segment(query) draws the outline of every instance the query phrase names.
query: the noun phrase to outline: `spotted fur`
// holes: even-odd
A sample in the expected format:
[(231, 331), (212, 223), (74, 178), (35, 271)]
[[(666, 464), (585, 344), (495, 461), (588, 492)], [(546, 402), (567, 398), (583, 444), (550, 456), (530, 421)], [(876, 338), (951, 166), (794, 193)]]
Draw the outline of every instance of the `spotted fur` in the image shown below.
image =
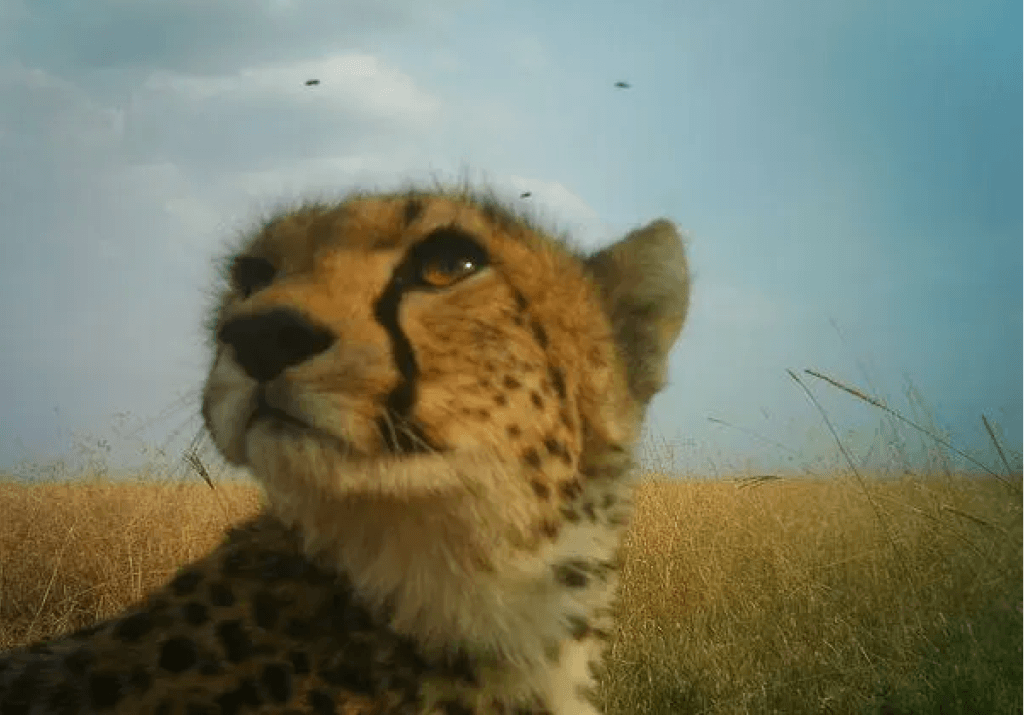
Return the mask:
[(304, 206), (276, 215), (252, 233), (226, 263), (224, 292), (209, 322), (213, 360), (203, 395), (203, 416), (224, 458), (250, 470), (269, 496), (266, 513), (232, 531), (224, 543), (123, 616), (54, 642), (37, 644), (0, 656), (0, 713), (253, 713), (594, 715), (594, 672), (611, 629), (620, 537), (630, 518), (632, 457), (646, 405), (665, 382), (668, 353), (686, 319), (689, 285), (682, 243), (672, 223), (659, 220), (588, 257), (490, 198), (461, 190), (352, 195), (338, 204)]

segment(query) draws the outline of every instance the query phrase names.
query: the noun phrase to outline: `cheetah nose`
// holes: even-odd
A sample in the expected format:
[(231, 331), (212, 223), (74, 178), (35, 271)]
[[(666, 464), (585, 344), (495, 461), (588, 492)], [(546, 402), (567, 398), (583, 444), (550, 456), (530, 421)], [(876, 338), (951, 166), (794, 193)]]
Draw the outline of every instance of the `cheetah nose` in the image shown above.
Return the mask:
[(218, 333), (218, 339), (234, 348), (236, 360), (249, 376), (260, 382), (267, 382), (278, 376), (284, 369), (298, 364), (324, 351), (334, 343), (335, 336), (327, 329), (314, 325), (295, 310), (280, 308), (260, 314), (236, 318), (226, 323)]

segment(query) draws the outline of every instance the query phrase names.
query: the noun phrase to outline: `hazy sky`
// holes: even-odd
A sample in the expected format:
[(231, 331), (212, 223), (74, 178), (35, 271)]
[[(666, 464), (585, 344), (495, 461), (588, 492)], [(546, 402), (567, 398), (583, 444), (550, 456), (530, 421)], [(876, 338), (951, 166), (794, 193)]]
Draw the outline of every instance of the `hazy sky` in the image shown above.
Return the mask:
[[(261, 212), (302, 195), (335, 196), (357, 186), (395, 187), (412, 179), (475, 177), (513, 199), (528, 189), (536, 209), (588, 246), (598, 246), (641, 222), (667, 215), (688, 230), (695, 277), (691, 318), (672, 360), (672, 385), (655, 403), (649, 430), (686, 471), (709, 473), (743, 467), (769, 469), (838, 463), (817, 411), (785, 370), (811, 367), (876, 393), (898, 409), (947, 431), (955, 442), (994, 462), (979, 416), (996, 421), (1009, 448), (1020, 452), (1022, 429), (1022, 129), (1021, 2), (670, 0), (662, 2), (442, 2), (358, 0), (98, 0), (58, 3), (0, 0), (0, 470), (70, 454), (73, 444), (107, 442), (114, 462), (138, 456), (139, 445), (180, 450), (198, 429), (196, 394), (207, 366), (201, 327), (214, 256)], [(809, 377), (807, 382), (859, 459), (895, 460), (879, 412)]]

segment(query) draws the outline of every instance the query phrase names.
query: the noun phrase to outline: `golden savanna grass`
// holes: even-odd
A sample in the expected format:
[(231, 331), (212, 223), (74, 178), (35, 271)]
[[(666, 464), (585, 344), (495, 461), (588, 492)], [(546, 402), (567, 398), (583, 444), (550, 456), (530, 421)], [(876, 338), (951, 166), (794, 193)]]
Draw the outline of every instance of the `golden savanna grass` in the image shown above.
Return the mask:
[[(858, 481), (838, 476), (832, 479), (704, 482), (648, 479), (639, 489), (637, 516), (625, 546), (625, 568), (618, 630), (611, 645), (601, 696), (610, 715), (653, 713), (1021, 713), (1021, 506), (1018, 476), (1011, 485), (984, 478), (946, 477)], [(30, 486), (9, 481), (0, 483), (0, 649), (74, 629), (119, 611), (220, 540), (224, 527), (256, 511), (258, 491), (247, 485), (121, 483), (98, 481)]]
[(12, 481), (0, 481), (0, 649), (84, 627), (100, 619), (113, 616), (151, 590), (168, 580), (182, 564), (200, 557), (219, 542), (227, 525), (257, 511), (259, 493), (250, 485), (239, 483), (219, 484), (214, 491), (202, 483), (116, 482), (93, 478), (85, 481), (34, 485)]

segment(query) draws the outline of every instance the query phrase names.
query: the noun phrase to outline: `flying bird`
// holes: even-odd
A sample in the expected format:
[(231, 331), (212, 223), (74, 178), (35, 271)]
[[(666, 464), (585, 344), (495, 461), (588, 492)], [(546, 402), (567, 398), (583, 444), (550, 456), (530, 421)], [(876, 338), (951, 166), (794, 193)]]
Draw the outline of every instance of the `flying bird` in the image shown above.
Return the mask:
[(622, 89), (628, 89), (632, 86), (627, 82), (623, 81), (617, 81), (614, 86), (617, 88)]
[(522, 193), (521, 192), (520, 197), (522, 199), (529, 198), (532, 194), (532, 192), (528, 191), (526, 191)]
[(310, 79), (305, 81), (305, 86), (315, 86), (320, 84), (320, 80), (318, 79)]

